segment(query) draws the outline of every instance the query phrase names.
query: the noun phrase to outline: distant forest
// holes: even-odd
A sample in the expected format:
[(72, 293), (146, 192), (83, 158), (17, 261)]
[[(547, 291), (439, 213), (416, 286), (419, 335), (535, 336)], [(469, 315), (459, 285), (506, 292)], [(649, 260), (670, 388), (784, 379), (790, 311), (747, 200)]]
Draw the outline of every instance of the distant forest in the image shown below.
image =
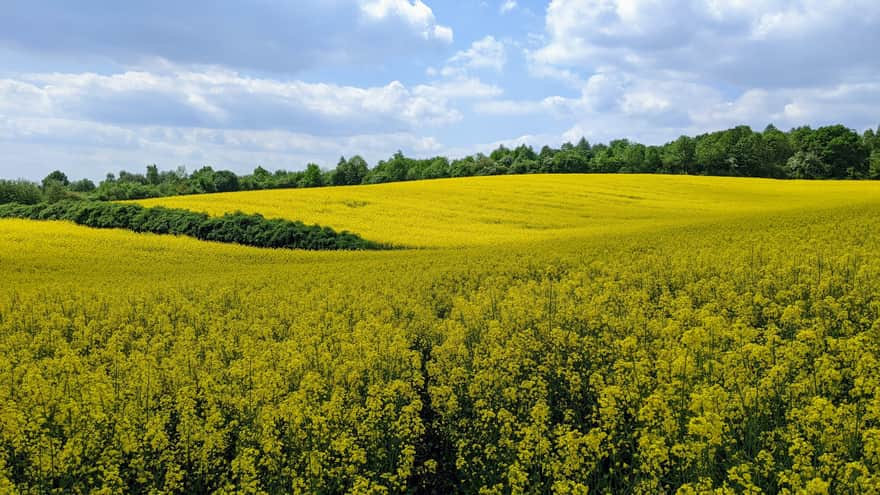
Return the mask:
[(613, 140), (607, 144), (591, 144), (583, 138), (575, 144), (567, 143), (556, 149), (546, 146), (538, 151), (527, 145), (510, 148), (500, 146), (488, 155), (481, 153), (454, 160), (441, 156), (423, 159), (408, 158), (399, 152), (371, 167), (362, 157), (341, 158), (333, 170), (322, 170), (317, 164), (309, 164), (301, 171), (278, 170), (273, 173), (259, 166), (250, 174), (242, 175), (205, 166), (189, 174), (183, 167), (171, 171), (160, 171), (156, 165), (148, 165), (144, 174), (125, 171), (109, 175), (97, 185), (88, 179), (72, 181), (61, 171), (52, 172), (40, 184), (19, 180), (0, 180), (0, 203), (31, 204), (71, 199), (120, 200), (177, 195), (250, 190), (366, 184), (453, 177), (542, 173), (653, 173), (801, 179), (880, 179), (880, 128), (859, 133), (842, 125), (833, 125), (813, 129), (807, 126), (795, 128), (786, 133), (769, 124), (761, 133), (746, 126), (691, 137), (684, 136), (660, 146), (649, 146), (623, 139)]

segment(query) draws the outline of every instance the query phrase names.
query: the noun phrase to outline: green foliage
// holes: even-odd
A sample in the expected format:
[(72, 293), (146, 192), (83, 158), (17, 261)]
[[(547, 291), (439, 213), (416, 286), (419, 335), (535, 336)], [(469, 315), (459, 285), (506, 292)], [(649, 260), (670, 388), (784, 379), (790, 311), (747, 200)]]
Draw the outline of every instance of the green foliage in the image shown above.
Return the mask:
[(764, 146), (761, 161), (767, 176), (772, 177), (785, 177), (784, 172), (784, 168), (788, 159), (793, 155), (793, 146), (787, 135), (772, 125), (768, 125), (763, 132), (763, 140)]
[(694, 139), (687, 136), (681, 136), (676, 140), (665, 146), (665, 152), (663, 155), (663, 171), (669, 173), (693, 173), (696, 162), (697, 145)]
[(147, 166), (146, 180), (148, 184), (154, 185), (158, 185), (161, 181), (160, 173), (157, 166), (154, 164)]
[(791, 177), (797, 179), (816, 179), (826, 177), (831, 173), (831, 167), (826, 163), (815, 153), (808, 151), (799, 151), (786, 162), (785, 171)]
[(880, 151), (880, 125), (876, 132), (871, 129), (867, 129), (863, 135), (863, 143), (866, 149), (870, 151)]
[(841, 125), (835, 125), (820, 128), (806, 136), (803, 140), (799, 149), (814, 153), (822, 162), (828, 166), (828, 176), (835, 178), (860, 178), (867, 170), (867, 160), (869, 152), (863, 144), (859, 135), (855, 132)]
[(45, 177), (42, 181), (42, 187), (46, 188), (53, 183), (59, 183), (63, 186), (68, 186), (70, 182), (67, 176), (62, 172), (58, 170), (55, 170)]
[(408, 172), (410, 167), (414, 166), (416, 161), (405, 157), (401, 151), (397, 151), (388, 161), (380, 161), (367, 175), (365, 179), (365, 183), (375, 183), (394, 182), (407, 180)]
[(354, 234), (343, 232), (338, 233), (328, 227), (308, 226), (300, 222), (278, 219), (266, 219), (260, 215), (249, 215), (238, 212), (216, 217), (181, 209), (170, 209), (162, 207), (147, 208), (139, 205), (92, 201), (59, 201), (61, 202), (26, 205), (14, 203), (0, 205), (0, 218), (20, 218), (36, 220), (65, 220), (89, 227), (126, 229), (134, 231), (188, 236), (203, 240), (270, 248), (321, 250), (348, 250), (381, 249), (381, 245), (364, 240)]
[(307, 168), (299, 180), (298, 187), (319, 187), (324, 185), (323, 176), (319, 167), (315, 164), (308, 164)]
[(880, 179), (880, 147), (874, 151), (870, 154), (868, 177), (874, 179)]
[(73, 192), (61, 182), (57, 181), (50, 181), (45, 183), (43, 190), (43, 198), (50, 203), (55, 203), (61, 201), (78, 199), (79, 195)]
[(332, 185), (355, 185), (363, 183), (364, 180), (368, 173), (368, 164), (361, 156), (357, 155), (348, 160), (342, 157), (339, 162), (332, 177)]
[(221, 170), (216, 172), (215, 172), (213, 177), (214, 189), (218, 192), (230, 192), (240, 190), (239, 180), (236, 174), (227, 170)]
[(70, 191), (82, 193), (89, 193), (93, 192), (96, 188), (94, 182), (89, 179), (82, 179), (72, 182), (68, 187)]
[(0, 204), (10, 203), (31, 204), (35, 204), (42, 201), (43, 195), (40, 187), (33, 183), (22, 180), (8, 180), (0, 179)]

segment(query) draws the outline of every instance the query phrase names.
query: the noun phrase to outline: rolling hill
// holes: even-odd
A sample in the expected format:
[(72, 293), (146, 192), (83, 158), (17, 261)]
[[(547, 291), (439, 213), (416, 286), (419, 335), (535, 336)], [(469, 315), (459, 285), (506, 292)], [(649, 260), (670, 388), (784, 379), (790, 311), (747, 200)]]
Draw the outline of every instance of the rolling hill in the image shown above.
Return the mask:
[(463, 179), (371, 186), (190, 196), (145, 202), (219, 213), (235, 209), (322, 223), (418, 249), (379, 251), (311, 251), (260, 248), (44, 221), (0, 219), (0, 491), (88, 493), (683, 493), (871, 493), (880, 490), (880, 257), (880, 201), (877, 184), (864, 182), (787, 182), (714, 178), (613, 176), (531, 176)]
[(356, 233), (369, 240), (413, 247), (453, 247), (592, 236), (597, 234), (656, 229), (660, 227), (803, 209), (831, 207), (880, 200), (880, 183), (869, 181), (781, 181), (777, 180), (659, 175), (605, 175), (555, 174), (478, 177), (330, 188), (271, 190), (170, 197), (138, 201), (144, 205), (190, 209), (215, 215), (236, 211), (319, 224)]

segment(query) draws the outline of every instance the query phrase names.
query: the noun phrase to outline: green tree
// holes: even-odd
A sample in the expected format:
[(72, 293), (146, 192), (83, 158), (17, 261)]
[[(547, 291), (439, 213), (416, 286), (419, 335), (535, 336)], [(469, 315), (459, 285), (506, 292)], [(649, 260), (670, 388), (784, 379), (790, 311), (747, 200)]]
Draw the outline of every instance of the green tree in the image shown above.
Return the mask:
[(158, 185), (161, 181), (159, 172), (158, 168), (155, 164), (151, 164), (146, 167), (146, 178), (148, 183), (152, 185)]
[(71, 191), (85, 193), (93, 192), (96, 188), (94, 182), (86, 178), (70, 183), (69, 188)]
[(44, 199), (48, 202), (53, 203), (70, 198), (70, 194), (66, 187), (60, 181), (50, 181), (44, 188)]
[(652, 173), (659, 171), (663, 165), (660, 148), (656, 146), (649, 146), (645, 152), (644, 169), (645, 172)]
[(637, 143), (628, 143), (621, 151), (623, 166), (620, 170), (622, 172), (641, 172), (645, 171), (645, 164), (647, 149), (645, 145)]
[(511, 150), (506, 147), (502, 144), (490, 153), (489, 157), (494, 161), (499, 162), (512, 154)]
[(763, 133), (764, 151), (762, 161), (768, 176), (773, 177), (781, 176), (784, 172), (785, 165), (789, 158), (793, 155), (794, 151), (788, 136), (771, 124), (765, 128)]
[(880, 179), (880, 148), (872, 152), (870, 157), (869, 164), (869, 169), (868, 176), (873, 179)]
[(666, 173), (693, 173), (696, 162), (696, 144), (694, 139), (683, 135), (666, 146), (665, 152), (663, 158), (663, 168)]
[(318, 187), (323, 185), (323, 176), (319, 166), (313, 163), (309, 163), (298, 183), (298, 187)]
[(194, 192), (203, 193), (211, 193), (216, 192), (216, 184), (214, 178), (215, 173), (212, 167), (206, 166), (192, 173), (191, 180), (193, 184)]
[(425, 170), (424, 178), (429, 179), (442, 178), (449, 177), (450, 169), (449, 159), (443, 157), (436, 157), (431, 160), (429, 165)]
[(827, 178), (831, 171), (830, 166), (821, 160), (817, 154), (809, 151), (798, 151), (786, 162), (786, 172), (789, 177), (797, 179), (810, 179)]
[(583, 173), (588, 171), (588, 163), (584, 156), (573, 147), (569, 147), (561, 150), (550, 159), (551, 171), (557, 173)]
[(766, 152), (762, 134), (749, 131), (748, 134), (740, 138), (734, 145), (729, 160), (734, 162), (730, 170), (731, 175), (755, 177), (765, 176), (769, 173), (765, 170), (766, 165), (764, 161)]
[(117, 181), (122, 182), (134, 184), (140, 184), (145, 185), (148, 183), (145, 175), (137, 173), (132, 173), (124, 170), (120, 170)]
[(536, 159), (521, 158), (517, 158), (510, 167), (508, 171), (509, 174), (526, 174), (538, 172), (540, 167)]
[(814, 132), (810, 126), (802, 126), (791, 129), (788, 134), (788, 137), (790, 141), (794, 152), (801, 151), (805, 151), (807, 147), (807, 143), (813, 133)]
[(577, 144), (576, 143), (575, 148), (586, 160), (590, 160), (592, 157), (592, 148), (589, 142), (585, 137), (581, 137)]
[(869, 152), (862, 142), (861, 137), (854, 131), (842, 125), (820, 127), (805, 138), (803, 145), (805, 151), (809, 151), (817, 155), (820, 160), (829, 167), (829, 176), (835, 178), (856, 178), (867, 174)]
[(371, 170), (367, 178), (367, 182), (376, 183), (402, 181), (407, 179), (411, 164), (411, 160), (405, 157), (402, 152), (398, 150), (388, 161), (380, 161), (375, 168)]
[(39, 187), (34, 183), (22, 180), (12, 181), (0, 179), (0, 204), (8, 203), (31, 204), (39, 203), (42, 199), (42, 192)]
[(490, 157), (485, 155), (482, 153), (478, 153), (474, 163), (473, 174), (478, 176), (497, 175), (506, 173), (506, 169), (500, 167), (498, 163)]
[(863, 144), (869, 151), (873, 151), (876, 147), (875, 141), (877, 140), (877, 136), (874, 131), (874, 130), (869, 128), (863, 133), (862, 138)]
[(214, 172), (213, 176), (214, 188), (217, 192), (226, 192), (237, 191), (240, 189), (238, 176), (234, 173), (228, 170), (222, 170)]
[(335, 185), (355, 185), (362, 184), (369, 171), (367, 163), (361, 156), (356, 155), (349, 160), (347, 160), (343, 157), (340, 158), (332, 178)]
[(267, 188), (272, 182), (272, 174), (266, 169), (261, 166), (257, 166), (252, 173), (252, 177), (255, 184), (258, 189)]
[(55, 170), (46, 176), (42, 181), (42, 185), (45, 190), (49, 185), (53, 183), (57, 183), (64, 187), (68, 186), (70, 182), (66, 174), (65, 174), (59, 170)]
[(695, 159), (699, 173), (703, 173), (709, 175), (722, 174), (726, 168), (725, 161), (727, 156), (725, 147), (720, 133), (712, 133), (696, 137), (695, 154)]
[(475, 160), (473, 156), (469, 156), (459, 159), (453, 160), (450, 166), (450, 177), (465, 177), (474, 175), (475, 166)]
[(525, 144), (521, 144), (516, 148), (514, 149), (513, 153), (515, 157), (515, 161), (518, 160), (535, 160), (539, 157), (535, 152), (532, 147)]

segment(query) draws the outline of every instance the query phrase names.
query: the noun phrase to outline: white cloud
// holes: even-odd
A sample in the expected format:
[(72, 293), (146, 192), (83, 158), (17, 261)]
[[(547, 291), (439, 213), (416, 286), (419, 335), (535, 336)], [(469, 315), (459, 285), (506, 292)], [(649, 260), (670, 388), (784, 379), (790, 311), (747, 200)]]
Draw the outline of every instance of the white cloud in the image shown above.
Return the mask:
[(76, 6), (64, 0), (42, 0), (5, 6), (0, 21), (0, 50), (7, 49), (63, 64), (73, 60), (104, 65), (109, 61), (127, 67), (143, 64), (143, 60), (164, 59), (179, 65), (216, 65), (241, 70), (253, 70), (290, 74), (315, 68), (344, 66), (348, 64), (380, 64), (404, 56), (444, 47), (453, 41), (453, 28), (438, 21), (430, 7), (421, 0), (302, 0), (290, 1), (228, 0), (221, 2), (210, 0), (155, 0), (118, 5), (103, 1)]
[[(0, 18), (0, 57), (9, 62), (0, 75), (0, 140), (4, 156), (0, 176), (16, 176), (14, 163), (43, 167), (92, 163), (94, 171), (155, 161), (167, 166), (210, 163), (247, 170), (257, 163), (298, 168), (309, 160), (331, 165), (340, 154), (363, 153), (377, 160), (399, 148), (411, 154), (485, 151), (501, 143), (557, 143), (585, 135), (594, 142), (625, 136), (652, 143), (745, 123), (759, 129), (771, 121), (780, 127), (841, 122), (854, 128), (876, 127), (880, 108), (880, 66), (875, 49), (880, 43), (880, 5), (874, 0), (667, 0), (552, 0), (547, 7), (544, 30), (521, 39), (482, 37), (450, 56), (453, 31), (449, 20), (437, 19), (427, 0), (352, 0), (273, 2), (196, 0), (136, 2), (88, 16), (60, 0), (45, 0), (6, 10)], [(529, 75), (546, 81), (530, 84), (510, 79), (521, 74), (508, 69), (510, 50), (523, 50)], [(518, 12), (528, 19), (528, 7), (513, 0), (485, 1), (483, 14)], [(297, 77), (303, 70), (312, 78), (326, 74), (363, 75), (370, 84)], [(525, 134), (518, 139), (486, 143), (483, 134)], [(505, 98), (507, 87), (532, 96), (524, 100)], [(442, 148), (434, 134), (455, 141), (455, 148)], [(555, 129), (551, 136), (535, 129)]]
[(505, 45), (489, 34), (483, 38), (473, 42), (469, 48), (458, 52), (448, 60), (441, 72), (444, 76), (461, 75), (470, 70), (492, 70), (498, 72), (502, 71), (507, 61)]
[(53, 117), (122, 124), (251, 129), (282, 129), (295, 132), (308, 131), (342, 135), (362, 132), (397, 131), (451, 123), (460, 119), (461, 115), (452, 105), (452, 100), (500, 94), (500, 89), (470, 79), (409, 88), (395, 80), (383, 86), (363, 87), (246, 77), (236, 72), (216, 69), (208, 72), (174, 71), (159, 74), (133, 71), (110, 75), (90, 73), (76, 74), (33, 74), (0, 81), (0, 112), (9, 115)]
[(397, 80), (381, 86), (365, 87), (248, 77), (231, 70), (215, 69), (200, 72), (168, 66), (163, 72), (130, 71), (109, 75), (90, 73), (35, 73), (0, 80), (0, 147), (5, 151), (0, 176), (39, 178), (61, 162), (72, 175), (100, 176), (119, 167), (140, 168), (147, 161), (167, 166), (212, 164), (246, 172), (258, 164), (296, 169), (311, 161), (331, 166), (340, 154), (361, 154), (373, 161), (387, 157), (398, 149), (417, 155), (440, 153), (441, 146), (429, 129), (462, 120), (462, 113), (455, 107), (458, 102), (499, 96), (503, 90), (473, 78), (445, 79), (434, 83), (407, 86)]
[(554, 116), (558, 118), (564, 118), (570, 114), (580, 103), (576, 100), (556, 96), (552, 96), (539, 100), (490, 100), (479, 102), (474, 105), (474, 109), (479, 113), (490, 115), (495, 115), (518, 116), (544, 114)]
[(579, 75), (572, 70), (560, 68), (546, 63), (536, 63), (528, 50), (526, 52), (526, 59), (529, 60), (528, 69), (530, 75), (540, 79), (550, 79), (557, 80), (571, 87), (578, 88), (586, 82), (584, 78)]
[(129, 127), (53, 118), (24, 118), (10, 119), (0, 116), (0, 139), (4, 152), (4, 159), (0, 165), (0, 177), (20, 177), (37, 180), (61, 165), (70, 176), (100, 179), (107, 172), (114, 172), (120, 169), (141, 170), (147, 163), (158, 163), (163, 169), (184, 165), (191, 170), (206, 165), (231, 169), (239, 173), (250, 172), (257, 164), (273, 169), (299, 170), (311, 161), (331, 168), (340, 155), (360, 154), (372, 163), (388, 157), (400, 148), (410, 155), (425, 156), (439, 153), (442, 147), (434, 137), (405, 133), (364, 134), (341, 137), (327, 137), (277, 130), (240, 130), (141, 126)]
[(747, 91), (732, 101), (721, 101), (694, 116), (694, 120), (697, 125), (717, 125), (730, 126), (742, 123), (749, 123), (756, 126), (771, 122), (783, 128), (806, 124), (823, 125), (842, 123), (861, 129), (877, 126), (880, 110), (880, 82), (845, 83), (819, 88), (803, 88), (787, 90), (771, 90), (755, 89)]
[(0, 115), (10, 115), (30, 113), (45, 115), (51, 111), (52, 105), (50, 97), (46, 92), (35, 86), (26, 82), (8, 79), (4, 80), (0, 79), (0, 111)]
[(613, 72), (594, 74), (584, 85), (578, 97), (552, 96), (537, 100), (489, 100), (475, 105), (475, 110), (482, 114), (519, 116), (534, 115), (548, 116), (563, 122), (571, 122), (571, 128), (562, 136), (569, 141), (584, 135), (592, 140), (605, 141), (623, 136), (651, 143), (661, 143), (683, 134), (697, 134), (744, 124), (760, 129), (771, 122), (783, 129), (806, 124), (823, 125), (841, 122), (858, 129), (876, 127), (880, 108), (880, 83), (874, 82), (836, 84), (817, 88), (778, 89), (751, 89), (731, 98), (710, 85), (689, 79), (683, 74), (665, 74), (666, 78), (648, 79), (641, 75)]
[(404, 20), (411, 26), (420, 31), (425, 39), (436, 39), (448, 43), (453, 41), (453, 32), (450, 27), (437, 24), (432, 9), (420, 0), (411, 1), (407, 0), (361, 0), (361, 9), (369, 18), (381, 20), (391, 17), (398, 17)]
[(427, 85), (419, 85), (414, 88), (412, 92), (414, 95), (421, 96), (431, 99), (442, 99), (446, 100), (455, 99), (479, 99), (496, 97), (501, 95), (503, 91), (500, 87), (494, 85), (486, 84), (477, 79), (471, 78), (461, 78), (438, 82)]
[(635, 73), (665, 70), (674, 70), (699, 75), (704, 81), (747, 87), (794, 87), (807, 85), (846, 82), (869, 74), (876, 78), (880, 73), (874, 48), (880, 41), (880, 4), (872, 0), (776, 0), (763, 2), (744, 2), (740, 0), (677, 0), (669, 3), (649, 0), (552, 0), (546, 14), (546, 44), (528, 54), (532, 64), (591, 73), (608, 66)]
[(452, 28), (451, 27), (436, 25), (433, 29), (433, 36), (435, 39), (443, 41), (447, 43), (451, 43), (454, 37)]
[(530, 75), (537, 78), (557, 80), (581, 93), (576, 96), (549, 96), (526, 101), (492, 100), (475, 105), (477, 112), (494, 115), (543, 115), (571, 125), (564, 138), (584, 136), (594, 140), (628, 137), (658, 143), (684, 133), (693, 134), (744, 124), (759, 128), (771, 122), (781, 127), (841, 123), (858, 128), (875, 127), (880, 113), (880, 70), (875, 48), (880, 42), (880, 3), (867, 0), (772, 0), (760, 3), (737, 0), (552, 0), (546, 11), (545, 32), (531, 36), (532, 43), (525, 53)]

